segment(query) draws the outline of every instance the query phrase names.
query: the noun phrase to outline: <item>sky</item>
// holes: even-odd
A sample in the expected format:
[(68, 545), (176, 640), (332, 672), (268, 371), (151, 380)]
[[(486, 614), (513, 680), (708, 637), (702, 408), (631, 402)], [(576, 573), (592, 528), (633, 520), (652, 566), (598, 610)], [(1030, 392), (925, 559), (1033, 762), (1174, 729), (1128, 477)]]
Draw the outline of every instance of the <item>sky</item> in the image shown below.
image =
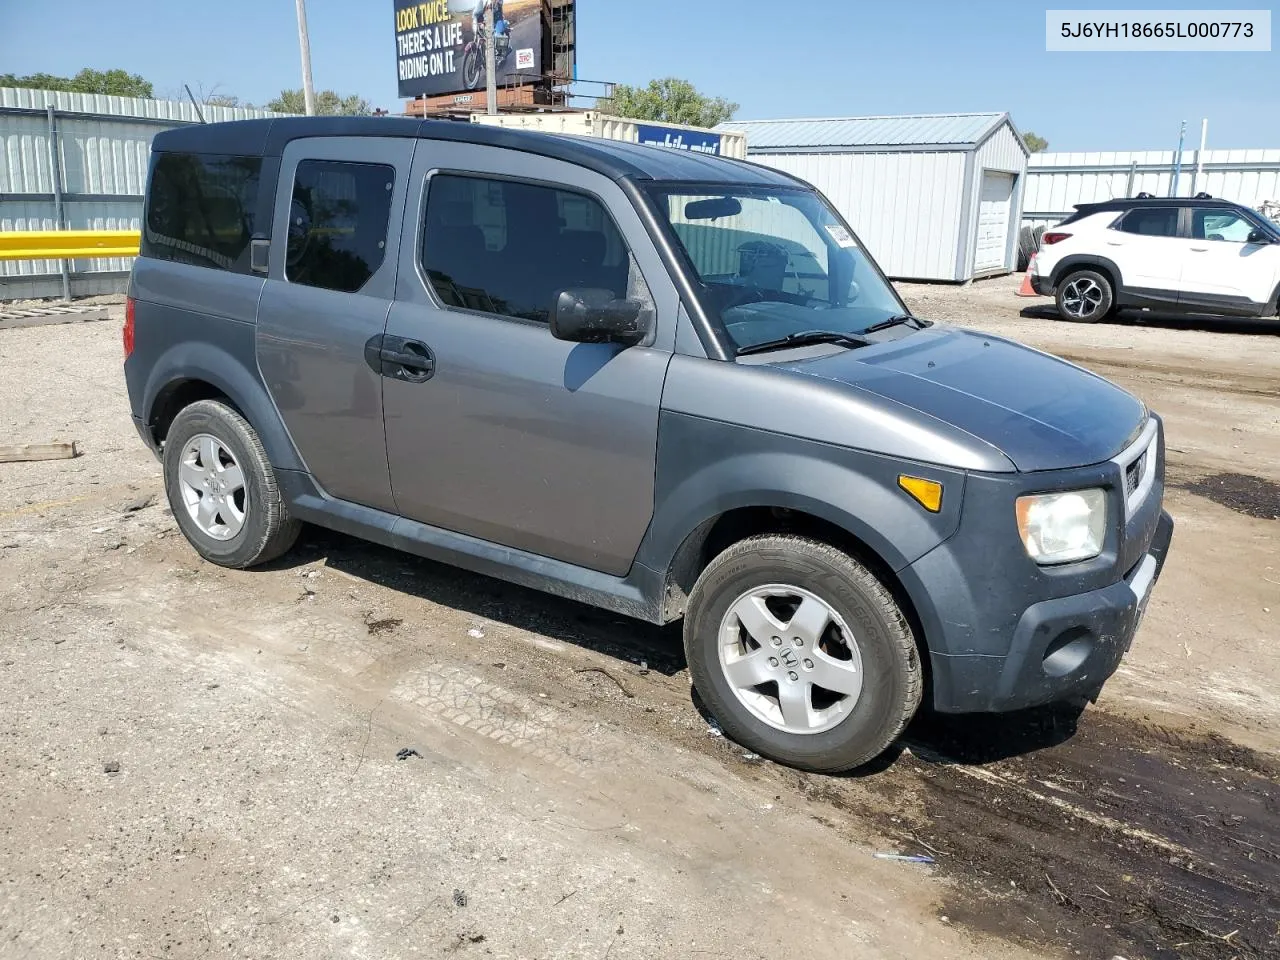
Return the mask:
[[(579, 78), (637, 84), (662, 76), (683, 76), (702, 90), (740, 103), (737, 119), (945, 112), (1009, 111), (1019, 128), (1047, 138), (1053, 151), (1173, 149), (1181, 120), (1188, 120), (1188, 147), (1197, 145), (1201, 118), (1208, 118), (1210, 148), (1280, 147), (1280, 53), (1045, 53), (1045, 7), (1024, 2), (857, 0), (830, 3), (740, 0), (731, 3), (684, 0), (579, 0)], [(84, 66), (126, 69), (150, 79), (160, 95), (181, 96), (184, 83), (262, 104), (286, 87), (301, 87), (294, 0), (227, 0), (206, 4), (167, 0), (0, 0), (0, 72), (72, 74)], [(393, 0), (307, 0), (315, 86), (359, 95), (394, 113), (404, 109), (396, 93)], [(1112, 6), (1133, 9), (1161, 6), (1129, 0)], [(1229, 7), (1265, 8), (1263, 3), (1236, 3)]]

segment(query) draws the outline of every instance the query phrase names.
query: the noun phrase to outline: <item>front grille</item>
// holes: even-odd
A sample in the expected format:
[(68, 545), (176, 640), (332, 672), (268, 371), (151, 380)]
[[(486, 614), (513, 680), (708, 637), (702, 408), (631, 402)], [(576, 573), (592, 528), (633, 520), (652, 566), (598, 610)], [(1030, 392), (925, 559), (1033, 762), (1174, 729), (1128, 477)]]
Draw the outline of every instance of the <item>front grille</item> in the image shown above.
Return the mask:
[(1145, 452), (1125, 469), (1126, 500), (1130, 499), (1138, 489), (1145, 472), (1149, 456), (1149, 452)]
[(1113, 460), (1122, 470), (1126, 516), (1132, 516), (1152, 489), (1158, 468), (1158, 427), (1153, 419), (1142, 432), (1138, 439)]

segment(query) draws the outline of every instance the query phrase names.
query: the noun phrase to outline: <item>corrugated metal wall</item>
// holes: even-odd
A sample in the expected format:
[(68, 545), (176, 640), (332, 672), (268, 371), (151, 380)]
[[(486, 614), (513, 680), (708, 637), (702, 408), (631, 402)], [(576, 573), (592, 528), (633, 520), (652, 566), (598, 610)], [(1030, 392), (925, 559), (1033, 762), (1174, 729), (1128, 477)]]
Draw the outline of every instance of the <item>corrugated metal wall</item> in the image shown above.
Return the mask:
[[(1005, 122), (976, 150), (973, 168), (973, 178), (970, 197), (971, 213), (969, 223), (976, 232), (979, 203), (981, 199), (984, 170), (1007, 172), (1015, 174), (1005, 264), (1005, 269), (1012, 271), (1016, 268), (1018, 228), (1025, 194), (1027, 155), (1010, 125)], [(966, 259), (954, 279), (968, 279), (973, 276), (974, 265), (973, 237), (966, 237)]]
[(956, 254), (964, 203), (965, 152), (926, 151), (922, 152), (765, 154), (750, 156), (752, 161), (796, 175), (816, 186), (848, 220), (887, 275), (894, 278), (952, 280), (956, 278)]
[[(200, 121), (191, 103), (0, 88), (0, 230), (79, 229), (139, 229), (151, 140), (160, 130)], [(63, 290), (60, 263), (56, 261), (0, 261), (0, 300), (61, 296)], [(124, 291), (131, 262), (128, 258), (68, 261), (69, 287), (73, 297)], [(47, 107), (54, 106), (58, 168), (63, 201), (62, 224), (58, 223)], [(205, 106), (201, 107), (208, 122), (274, 116), (266, 111)]]
[[(1159, 197), (1168, 197), (1172, 183), (1174, 151), (1047, 153), (1033, 155), (1028, 170), (1028, 181), (1022, 224), (1034, 226), (1054, 224), (1070, 214), (1075, 204), (1121, 198), (1145, 191)], [(1200, 191), (1256, 209), (1267, 201), (1280, 201), (1280, 149), (1223, 150), (1205, 150), (1203, 175), (1197, 182), (1195, 174), (1197, 150), (1185, 150), (1177, 195), (1186, 197)]]

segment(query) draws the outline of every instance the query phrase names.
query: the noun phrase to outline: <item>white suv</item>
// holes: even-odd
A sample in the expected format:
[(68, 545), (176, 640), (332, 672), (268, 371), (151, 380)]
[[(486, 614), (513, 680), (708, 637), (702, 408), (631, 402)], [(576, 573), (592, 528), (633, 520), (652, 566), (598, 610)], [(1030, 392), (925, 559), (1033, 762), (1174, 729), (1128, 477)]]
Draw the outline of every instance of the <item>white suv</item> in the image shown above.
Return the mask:
[(1237, 204), (1200, 195), (1193, 199), (1141, 197), (1078, 205), (1075, 214), (1046, 232), (1030, 267), (1031, 283), (1038, 294), (1055, 296), (1060, 316), (1076, 322), (1096, 322), (1120, 307), (1252, 317), (1276, 316), (1280, 285), (1280, 228), (1258, 213)]

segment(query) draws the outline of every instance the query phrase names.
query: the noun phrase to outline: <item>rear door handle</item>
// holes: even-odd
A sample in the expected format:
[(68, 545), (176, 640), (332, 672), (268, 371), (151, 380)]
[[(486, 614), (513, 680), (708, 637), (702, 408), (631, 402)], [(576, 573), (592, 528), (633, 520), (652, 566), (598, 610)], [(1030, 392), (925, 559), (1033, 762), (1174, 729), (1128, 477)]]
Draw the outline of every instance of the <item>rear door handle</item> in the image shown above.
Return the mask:
[(1205, 252), (1209, 250), (1209, 247), (1205, 246), (1206, 247), (1196, 247), (1194, 246), (1189, 249), (1196, 252)]
[(379, 354), (382, 364), (382, 375), (410, 382), (424, 382), (432, 377), (435, 371), (435, 357), (426, 345), (415, 341), (401, 341), (397, 343), (390, 343), (394, 338), (388, 338)]
[(420, 342), (387, 335), (381, 335), (370, 340), (366, 347), (366, 358), (372, 368), (382, 376), (407, 382), (424, 382), (432, 378), (435, 371), (435, 355), (427, 345)]

